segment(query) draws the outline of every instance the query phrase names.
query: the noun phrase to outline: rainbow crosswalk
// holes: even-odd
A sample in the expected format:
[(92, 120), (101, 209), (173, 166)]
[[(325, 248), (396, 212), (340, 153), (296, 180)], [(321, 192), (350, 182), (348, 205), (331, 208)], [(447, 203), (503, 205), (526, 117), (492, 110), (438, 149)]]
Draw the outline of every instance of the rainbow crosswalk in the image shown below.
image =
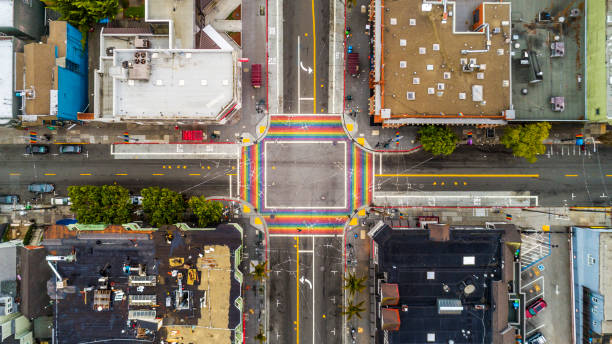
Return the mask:
[[(352, 143), (346, 137), (340, 116), (306, 115), (302, 116), (290, 115), (276, 115), (271, 117), (269, 130), (266, 137), (256, 144), (247, 147), (243, 147), (239, 174), (241, 199), (251, 204), (264, 216), (270, 233), (277, 234), (285, 233), (298, 234), (330, 234), (341, 233), (350, 213), (355, 209), (372, 202), (373, 159), (371, 154)], [(282, 140), (307, 141), (311, 140), (326, 141), (345, 141), (348, 147), (347, 154), (346, 178), (348, 194), (347, 207), (340, 209), (294, 209), (290, 207), (284, 208), (267, 209), (262, 203), (265, 191), (263, 184), (265, 149), (265, 141)]]

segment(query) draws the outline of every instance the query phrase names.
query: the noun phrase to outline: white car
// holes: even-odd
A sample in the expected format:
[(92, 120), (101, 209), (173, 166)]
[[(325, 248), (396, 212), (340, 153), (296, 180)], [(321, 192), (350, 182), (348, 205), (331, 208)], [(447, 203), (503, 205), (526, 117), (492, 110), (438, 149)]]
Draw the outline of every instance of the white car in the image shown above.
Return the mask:
[(55, 197), (51, 199), (51, 204), (54, 205), (71, 205), (70, 197)]

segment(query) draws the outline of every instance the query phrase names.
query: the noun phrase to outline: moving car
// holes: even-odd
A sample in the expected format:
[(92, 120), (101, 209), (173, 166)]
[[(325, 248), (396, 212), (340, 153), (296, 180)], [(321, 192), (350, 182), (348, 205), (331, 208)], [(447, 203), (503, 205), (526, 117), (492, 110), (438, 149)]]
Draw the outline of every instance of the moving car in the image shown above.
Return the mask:
[(48, 146), (44, 145), (30, 145), (26, 146), (26, 154), (46, 154), (50, 151), (49, 150)]
[(535, 316), (545, 308), (547, 307), (547, 303), (541, 298), (539, 298), (533, 302), (528, 306), (527, 306), (525, 311), (526, 315), (526, 318), (531, 318)]
[(61, 145), (59, 149), (59, 152), (62, 154), (80, 154), (82, 151), (82, 145), (78, 145), (68, 144), (66, 145)]
[(55, 197), (51, 199), (51, 204), (54, 205), (71, 205), (70, 197)]
[(28, 191), (35, 193), (49, 193), (54, 191), (54, 187), (52, 184), (42, 183), (33, 183), (28, 186)]
[(1, 195), (0, 198), (0, 204), (9, 204), (18, 203), (19, 201), (19, 197), (16, 195)]
[(547, 343), (547, 341), (545, 337), (539, 332), (536, 332), (536, 333), (528, 338), (527, 339), (526, 344), (543, 344)]

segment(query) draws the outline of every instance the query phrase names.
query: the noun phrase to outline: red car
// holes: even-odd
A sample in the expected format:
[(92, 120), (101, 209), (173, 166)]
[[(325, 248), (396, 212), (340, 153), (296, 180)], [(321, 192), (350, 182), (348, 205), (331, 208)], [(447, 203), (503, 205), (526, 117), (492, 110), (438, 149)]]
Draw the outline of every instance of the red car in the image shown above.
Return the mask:
[(547, 307), (547, 303), (541, 298), (540, 298), (528, 305), (526, 308), (525, 315), (526, 313), (526, 318), (531, 318), (535, 316), (545, 308)]

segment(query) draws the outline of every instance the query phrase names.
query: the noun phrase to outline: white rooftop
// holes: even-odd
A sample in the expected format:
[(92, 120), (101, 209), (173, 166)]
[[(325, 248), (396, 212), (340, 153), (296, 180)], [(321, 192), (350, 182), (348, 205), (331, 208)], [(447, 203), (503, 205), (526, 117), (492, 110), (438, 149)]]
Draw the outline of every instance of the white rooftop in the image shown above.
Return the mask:
[(13, 27), (13, 1), (15, 0), (0, 0), (0, 27)]
[[(13, 69), (14, 65), (13, 60), (13, 39), (0, 39), (0, 61), (4, 61), (0, 65), (0, 124), (8, 119), (13, 119)], [(0, 5), (5, 2), (0, 1)]]
[[(213, 119), (232, 101), (234, 92), (234, 63), (232, 51), (208, 50), (149, 50), (150, 62), (150, 75), (148, 80), (134, 80), (115, 78), (114, 83), (114, 116), (144, 119), (192, 118)], [(115, 68), (121, 67), (122, 61), (131, 61), (136, 50), (115, 51)]]

